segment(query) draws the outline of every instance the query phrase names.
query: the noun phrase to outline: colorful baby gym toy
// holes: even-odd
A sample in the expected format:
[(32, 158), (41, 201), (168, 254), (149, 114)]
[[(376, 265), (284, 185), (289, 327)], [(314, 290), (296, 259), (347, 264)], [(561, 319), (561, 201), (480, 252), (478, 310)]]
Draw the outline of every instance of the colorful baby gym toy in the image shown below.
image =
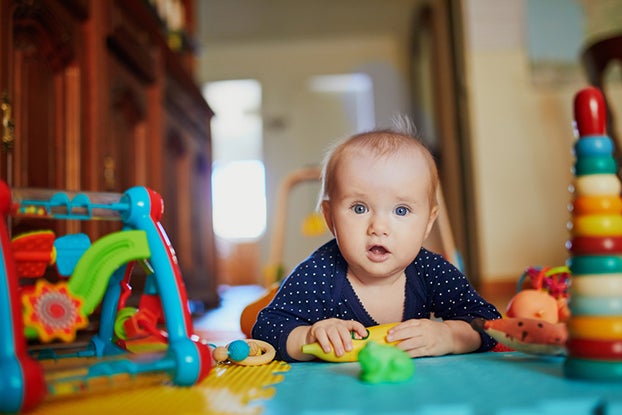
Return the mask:
[[(207, 376), (212, 366), (210, 347), (194, 336), (185, 288), (175, 253), (160, 222), (163, 211), (163, 202), (159, 194), (145, 187), (133, 187), (122, 194), (89, 192), (79, 193), (34, 189), (10, 189), (4, 182), (0, 182), (0, 245), (1, 249), (0, 284), (0, 413), (17, 413), (35, 407), (47, 396), (64, 396), (89, 391), (94, 384), (100, 384), (119, 376), (134, 378), (143, 375), (165, 375), (174, 385), (187, 386), (195, 384)], [(25, 221), (30, 218), (41, 219), (87, 221), (96, 219), (122, 221), (122, 230), (111, 233), (92, 243), (86, 234), (68, 235), (58, 238), (50, 230), (19, 235), (10, 241), (7, 221), (10, 217)], [(138, 308), (126, 307), (132, 270), (135, 264), (140, 264), (147, 272), (144, 291)], [(157, 335), (166, 347), (162, 352), (139, 356), (128, 351), (127, 342), (134, 338)], [(99, 329), (84, 345), (76, 343), (73, 347), (60, 347), (52, 341), (72, 342), (96, 309), (99, 313)], [(50, 265), (56, 265), (59, 282), (50, 282), (43, 276)], [(50, 373), (48, 367), (73, 359), (79, 362), (65, 368), (61, 364)], [(35, 349), (29, 347), (27, 340), (39, 340), (40, 345)], [(20, 284), (20, 278), (34, 280), (33, 284)]]

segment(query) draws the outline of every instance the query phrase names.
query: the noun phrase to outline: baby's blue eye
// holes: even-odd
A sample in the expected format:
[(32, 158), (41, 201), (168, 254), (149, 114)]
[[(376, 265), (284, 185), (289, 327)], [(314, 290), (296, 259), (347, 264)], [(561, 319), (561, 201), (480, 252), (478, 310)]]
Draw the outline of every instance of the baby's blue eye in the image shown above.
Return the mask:
[(407, 215), (410, 211), (407, 207), (401, 206), (400, 206), (395, 209), (395, 214), (399, 216), (403, 216)]
[(357, 214), (362, 214), (367, 212), (367, 208), (362, 204), (355, 204), (352, 208), (353, 211)]

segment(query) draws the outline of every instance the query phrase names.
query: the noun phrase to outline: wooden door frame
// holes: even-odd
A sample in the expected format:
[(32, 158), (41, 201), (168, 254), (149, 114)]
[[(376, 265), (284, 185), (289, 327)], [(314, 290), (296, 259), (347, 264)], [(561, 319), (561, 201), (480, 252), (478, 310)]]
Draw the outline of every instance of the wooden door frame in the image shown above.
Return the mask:
[(478, 286), (480, 270), (477, 217), (472, 162), (472, 148), (469, 131), (468, 105), (463, 21), (462, 0), (425, 0), (415, 9), (411, 33), (411, 49), (412, 99), (414, 103), (421, 101), (423, 88), (420, 81), (414, 75), (421, 65), (429, 65), (428, 69), (431, 107), (427, 109), (431, 114), (433, 128), (431, 132), (422, 131), (423, 137), (429, 132), (437, 141), (431, 150), (436, 157), (451, 225), (456, 245), (462, 259), (462, 268), (473, 284)]

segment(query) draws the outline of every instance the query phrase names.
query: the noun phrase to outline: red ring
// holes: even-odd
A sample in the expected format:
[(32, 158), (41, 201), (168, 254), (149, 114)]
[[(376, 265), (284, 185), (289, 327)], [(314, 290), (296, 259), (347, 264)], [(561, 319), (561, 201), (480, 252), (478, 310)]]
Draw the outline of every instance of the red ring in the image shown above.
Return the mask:
[(596, 340), (581, 338), (569, 338), (566, 344), (567, 349), (570, 356), (588, 359), (618, 360), (622, 360), (622, 340)]
[(610, 254), (622, 254), (622, 236), (577, 236), (566, 242), (566, 247), (573, 255)]

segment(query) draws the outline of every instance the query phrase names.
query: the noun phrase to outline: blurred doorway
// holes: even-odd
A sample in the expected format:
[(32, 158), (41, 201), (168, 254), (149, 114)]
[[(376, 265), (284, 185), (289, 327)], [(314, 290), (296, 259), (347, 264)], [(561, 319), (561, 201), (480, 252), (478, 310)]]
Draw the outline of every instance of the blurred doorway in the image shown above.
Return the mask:
[(213, 219), (217, 248), (218, 285), (238, 285), (255, 283), (260, 267), (260, 259), (258, 242), (265, 232), (266, 226), (266, 200), (265, 171), (262, 152), (263, 140), (261, 111), (262, 91), (261, 85), (256, 79), (218, 81), (206, 84), (204, 88), (204, 95), (216, 114), (212, 120), (212, 142), (213, 164), (212, 179)]

